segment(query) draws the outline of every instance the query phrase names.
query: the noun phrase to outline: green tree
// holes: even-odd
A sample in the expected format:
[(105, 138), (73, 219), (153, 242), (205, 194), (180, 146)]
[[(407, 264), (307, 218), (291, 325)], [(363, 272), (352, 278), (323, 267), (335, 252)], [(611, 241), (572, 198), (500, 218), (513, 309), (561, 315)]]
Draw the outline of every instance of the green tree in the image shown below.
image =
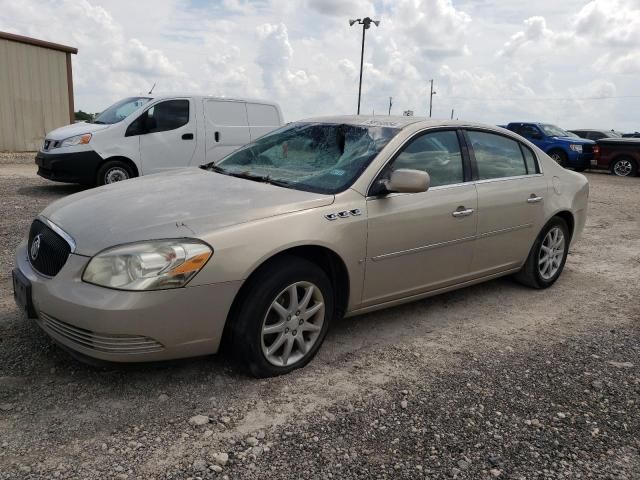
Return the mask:
[(74, 116), (76, 121), (92, 121), (93, 119), (93, 115), (89, 113), (80, 110), (75, 112)]

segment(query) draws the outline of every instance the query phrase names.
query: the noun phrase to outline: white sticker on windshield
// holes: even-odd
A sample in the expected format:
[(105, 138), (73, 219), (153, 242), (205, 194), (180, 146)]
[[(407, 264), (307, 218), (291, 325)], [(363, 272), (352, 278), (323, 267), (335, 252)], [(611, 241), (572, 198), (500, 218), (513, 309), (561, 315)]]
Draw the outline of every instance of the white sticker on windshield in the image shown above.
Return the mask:
[(340, 176), (344, 175), (345, 173), (345, 171), (341, 169), (334, 169), (329, 172), (331, 175)]

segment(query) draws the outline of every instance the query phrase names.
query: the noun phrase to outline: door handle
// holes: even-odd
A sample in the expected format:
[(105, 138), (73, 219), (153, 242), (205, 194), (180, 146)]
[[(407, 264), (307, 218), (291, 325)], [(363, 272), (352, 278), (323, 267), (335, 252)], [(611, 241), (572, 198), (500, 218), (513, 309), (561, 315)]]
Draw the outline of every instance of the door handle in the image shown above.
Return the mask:
[(194, 138), (194, 134), (192, 133), (184, 133), (181, 138), (184, 140), (192, 140)]
[(220, 134), (217, 130), (214, 134), (214, 136), (215, 142), (219, 142), (220, 140)]
[(542, 201), (543, 199), (543, 197), (539, 196), (534, 195), (536, 194), (531, 194), (531, 196), (527, 199), (527, 203), (531, 203), (530, 204), (534, 203), (538, 203)]
[(452, 216), (457, 217), (465, 217), (471, 215), (474, 211), (474, 209), (468, 208), (470, 209), (465, 209), (465, 207), (460, 206), (456, 211), (452, 212)]

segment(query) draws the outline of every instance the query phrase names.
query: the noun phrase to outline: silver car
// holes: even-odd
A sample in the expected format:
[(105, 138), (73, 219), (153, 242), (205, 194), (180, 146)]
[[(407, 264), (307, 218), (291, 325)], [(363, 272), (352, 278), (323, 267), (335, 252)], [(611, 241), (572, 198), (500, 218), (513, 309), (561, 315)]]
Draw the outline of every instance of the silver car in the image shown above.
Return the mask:
[(588, 183), (584, 176), (562, 168), (532, 144), (505, 129), (461, 122), (432, 122), (413, 117), (344, 116), (306, 120), (287, 125), (230, 154), (219, 163), (140, 178), (72, 195), (53, 203), (33, 221), (29, 234), (17, 250), (13, 275), (16, 300), (57, 343), (82, 356), (117, 362), (151, 361), (216, 353), (224, 341), (255, 376), (276, 376), (307, 364), (320, 347), (332, 321), (408, 302), (506, 275), (534, 288), (549, 288), (562, 273), (569, 246), (582, 234), (587, 212)]

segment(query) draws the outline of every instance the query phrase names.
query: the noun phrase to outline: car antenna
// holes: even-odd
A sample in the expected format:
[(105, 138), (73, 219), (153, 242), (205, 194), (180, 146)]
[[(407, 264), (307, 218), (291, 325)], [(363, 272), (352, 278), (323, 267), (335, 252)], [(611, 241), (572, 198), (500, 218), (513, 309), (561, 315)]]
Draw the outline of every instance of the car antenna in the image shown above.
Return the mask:
[(154, 87), (155, 89), (156, 83), (155, 81), (153, 85), (151, 88), (148, 93), (150, 95), (152, 94)]

